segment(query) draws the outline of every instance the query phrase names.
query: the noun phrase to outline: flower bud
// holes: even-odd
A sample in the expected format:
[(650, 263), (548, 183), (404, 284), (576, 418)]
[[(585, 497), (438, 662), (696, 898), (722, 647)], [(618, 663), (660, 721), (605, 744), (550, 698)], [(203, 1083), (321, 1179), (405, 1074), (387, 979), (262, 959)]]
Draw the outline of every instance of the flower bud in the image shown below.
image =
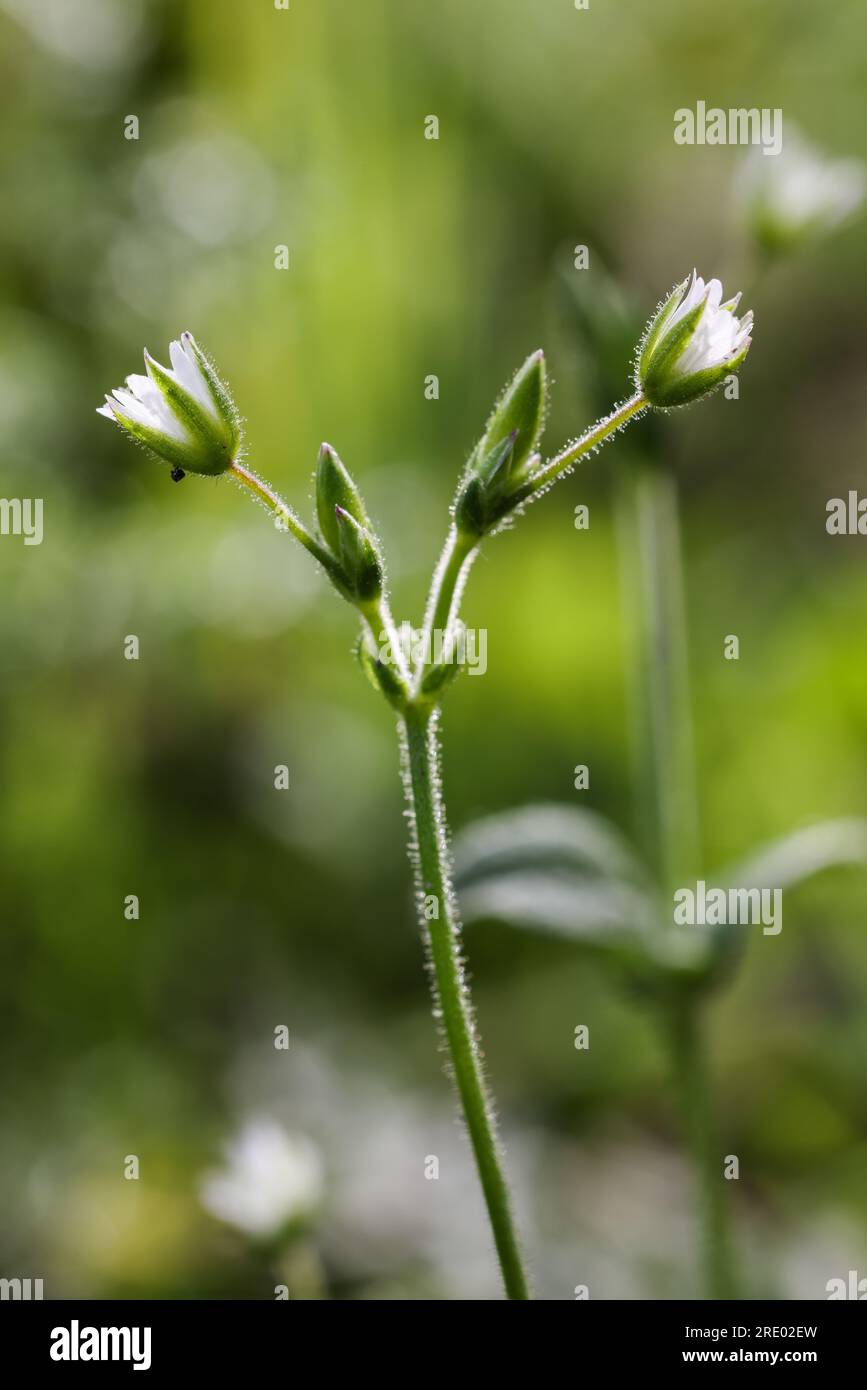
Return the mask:
[(360, 494), (348, 471), (333, 448), (323, 442), (318, 456), (315, 479), (316, 504), (317, 516), (322, 537), (335, 556), (339, 555), (340, 543), (340, 529), (336, 514), (336, 508), (340, 508), (366, 530), (371, 529)]
[(688, 403), (711, 392), (742, 364), (750, 345), (753, 322), (752, 310), (740, 319), (735, 314), (741, 295), (721, 304), (722, 288), (719, 280), (713, 279), (706, 283), (694, 271), (691, 280), (682, 282), (662, 305), (648, 326), (640, 348), (636, 373), (636, 386), (652, 406), (663, 409)]
[(529, 357), (515, 375), (496, 405), (487, 423), (485, 432), (471, 456), (455, 505), (455, 523), (464, 534), (478, 537), (490, 530), (515, 504), (517, 493), (536, 457), (535, 449), (543, 431), (547, 404), (547, 380), (544, 353), (539, 349)]
[(530, 355), (518, 371), (498, 401), (488, 421), (484, 435), (477, 449), (477, 457), (484, 458), (509, 435), (516, 435), (512, 467), (518, 473), (537, 445), (544, 427), (547, 404), (547, 379), (544, 352), (540, 349)]
[(475, 462), (455, 505), (455, 520), (459, 529), (468, 535), (482, 536), (508, 508), (503, 506), (508, 492), (508, 484), (512, 479), (517, 431), (514, 431)]
[(348, 511), (338, 505), (335, 509), (338, 537), (337, 555), (348, 592), (360, 605), (376, 601), (382, 593), (383, 581), (382, 566), (371, 536)]
[(186, 332), (170, 344), (171, 369), (163, 367), (145, 351), (146, 375), (134, 374), (126, 378), (126, 388), (115, 389), (98, 412), (117, 423), (133, 438), (176, 470), (214, 476), (227, 471), (239, 456), (242, 437), (239, 416), (228, 391), (190, 333)]

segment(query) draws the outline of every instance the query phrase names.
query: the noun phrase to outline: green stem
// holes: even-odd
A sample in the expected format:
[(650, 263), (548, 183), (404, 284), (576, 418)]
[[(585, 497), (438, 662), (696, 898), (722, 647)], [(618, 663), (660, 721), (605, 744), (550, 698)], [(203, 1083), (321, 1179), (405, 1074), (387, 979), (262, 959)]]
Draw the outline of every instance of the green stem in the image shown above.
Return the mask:
[[(446, 632), (456, 617), (467, 576), (477, 553), (481, 538), (464, 534), (453, 524), (450, 529), (434, 575), (427, 605), (424, 630), (427, 640), (423, 649), (431, 650), (431, 640), (436, 631)], [(650, 407), (640, 391), (598, 422), (530, 477), (512, 496), (515, 507), (539, 495), (586, 454), (594, 450), (629, 422)]]
[(256, 499), (265, 505), (279, 523), (295, 537), (330, 574), (336, 568), (333, 558), (308, 530), (298, 516), (273, 487), (256, 474), (236, 461), (227, 472)]
[[(425, 616), (424, 631), (427, 639), (431, 639), (436, 631), (445, 633), (456, 616), (464, 586), (479, 545), (479, 538), (469, 536), (462, 532), (453, 524), (450, 529), (433, 578)], [(427, 650), (432, 649), (432, 643), (428, 640), (422, 649)]]
[(414, 834), (413, 851), (421, 925), (426, 934), (434, 981), (434, 1014), (441, 1027), (477, 1167), (508, 1299), (528, 1300), (529, 1293), (512, 1216), (510, 1200), (498, 1144), (494, 1115), (483, 1077), (469, 988), (459, 947), (460, 926), (449, 875), (447, 837), (440, 786), (437, 714), (409, 707), (401, 724), (401, 734), (405, 787)]
[(701, 1220), (705, 1298), (726, 1300), (738, 1298), (737, 1283), (729, 1227), (729, 1213), (722, 1155), (717, 1137), (706, 1045), (700, 1019), (700, 1004), (695, 998), (681, 997), (674, 1002), (666, 1019), (673, 1066), (683, 1120), (695, 1171)]
[(698, 871), (699, 837), (689, 684), (687, 638), (678, 498), (675, 478), (665, 467), (630, 460), (624, 472), (620, 500), (622, 570), (630, 620), (631, 693), (634, 715), (640, 815), (645, 823), (642, 838), (652, 863), (657, 866), (660, 888), (667, 897)]
[[(229, 474), (257, 500), (264, 504), (280, 524), (294, 536), (323, 567), (345, 595), (340, 568), (326, 548), (312, 535), (295, 512), (273, 487), (251, 470), (236, 462), (228, 470)], [(387, 598), (384, 594), (370, 604), (360, 607), (361, 618), (370, 635), (375, 648), (379, 647), (381, 634), (385, 635), (404, 686), (408, 689), (409, 675)]]
[(588, 429), (580, 438), (564, 448), (561, 452), (532, 475), (520, 492), (526, 498), (542, 491), (561, 474), (569, 469), (586, 454), (596, 449), (612, 435), (625, 426), (629, 421), (650, 407), (642, 393), (638, 392)]

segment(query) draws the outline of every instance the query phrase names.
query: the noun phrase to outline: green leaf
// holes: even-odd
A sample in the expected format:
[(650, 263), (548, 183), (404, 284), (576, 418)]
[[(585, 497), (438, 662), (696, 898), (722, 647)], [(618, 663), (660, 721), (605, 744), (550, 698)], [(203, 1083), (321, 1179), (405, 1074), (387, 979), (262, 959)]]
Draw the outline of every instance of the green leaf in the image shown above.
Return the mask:
[[(707, 881), (715, 887), (750, 889), (788, 889), (795, 888), (825, 870), (837, 867), (854, 866), (867, 867), (867, 821), (858, 817), (821, 822), (787, 833), (763, 846), (744, 859), (709, 877)], [(727, 926), (709, 929), (707, 974), (716, 982), (729, 978), (743, 958), (749, 937), (749, 931)]]
[(456, 872), (458, 881), (468, 885), (481, 878), (500, 873), (528, 869), (567, 868), (579, 873), (633, 884), (648, 889), (650, 885), (649, 875), (628, 840), (604, 817), (587, 809), (566, 807), (553, 803), (543, 803), (513, 810), (478, 821), (462, 833), (455, 845)]
[(637, 936), (652, 926), (656, 915), (653, 903), (637, 889), (628, 885), (559, 870), (537, 871), (503, 872), (458, 889), (462, 914), (466, 922), (488, 918), (551, 935), (578, 939), (590, 944), (608, 944), (613, 933)]
[(723, 887), (791, 888), (828, 868), (849, 865), (867, 866), (867, 821), (858, 817), (818, 823), (786, 834), (762, 847), (747, 858), (718, 876)]
[(626, 839), (606, 820), (592, 811), (539, 804), (477, 822), (458, 838), (455, 845), (455, 884), (464, 918), (469, 923), (490, 918), (523, 929), (569, 939), (644, 978), (658, 975), (661, 967), (652, 945), (659, 922), (659, 904), (644, 868)]

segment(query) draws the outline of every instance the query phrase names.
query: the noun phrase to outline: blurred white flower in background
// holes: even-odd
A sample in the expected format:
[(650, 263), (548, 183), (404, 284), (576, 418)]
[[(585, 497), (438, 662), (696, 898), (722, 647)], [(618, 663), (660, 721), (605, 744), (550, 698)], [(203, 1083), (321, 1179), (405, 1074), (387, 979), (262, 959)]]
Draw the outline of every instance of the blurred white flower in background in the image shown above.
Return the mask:
[(171, 133), (159, 149), (146, 153), (134, 185), (141, 216), (150, 217), (156, 208), (172, 226), (201, 245), (212, 246), (250, 239), (269, 220), (275, 201), (275, 180), (266, 162), (252, 145), (236, 133), (210, 128), (189, 133), (188, 127), (207, 118), (192, 104), (176, 103), (165, 107), (154, 117), (159, 129), (174, 124)]
[(54, 57), (90, 70), (109, 69), (133, 57), (140, 58), (145, 38), (145, 18), (142, 0), (2, 0), (2, 8), (25, 28), (33, 40)]
[(787, 1229), (779, 1247), (774, 1252), (774, 1267), (780, 1287), (775, 1296), (789, 1301), (829, 1299), (828, 1281), (840, 1278), (848, 1286), (850, 1269), (856, 1271), (856, 1281), (866, 1274), (863, 1231), (845, 1209), (828, 1207), (812, 1215), (806, 1214), (794, 1229)]
[[(315, 1236), (328, 1266), (341, 1270), (346, 1281), (366, 1288), (371, 1297), (414, 1297), (487, 1298), (499, 1295), (499, 1277), (471, 1152), (447, 1094), (438, 1099), (407, 1088), (389, 1069), (388, 1060), (360, 1049), (355, 1034), (340, 1034), (327, 1053), (299, 1043), (294, 1049), (291, 1078), (287, 1076), (283, 1054), (255, 1045), (237, 1055), (233, 1069), (232, 1092), (267, 1113), (288, 1115), (314, 1137), (328, 1159), (328, 1204)], [(537, 1189), (536, 1137), (513, 1129), (504, 1134), (510, 1172), (515, 1182), (518, 1223), (532, 1251), (534, 1225), (529, 1197)], [(427, 1155), (439, 1158), (439, 1180), (428, 1180), (424, 1174)]]
[(237, 1135), (226, 1145), (226, 1168), (205, 1175), (199, 1189), (200, 1201), (211, 1214), (255, 1238), (271, 1238), (291, 1224), (310, 1216), (322, 1200), (324, 1189), (323, 1165), (317, 1148), (306, 1136), (288, 1133), (276, 1120), (262, 1116), (249, 1119)]
[(751, 149), (741, 164), (737, 178), (737, 193), (757, 239), (764, 248), (772, 252), (786, 250), (804, 240), (833, 230), (858, 209), (867, 193), (867, 169), (859, 159), (832, 159), (810, 144), (796, 131), (789, 131), (781, 155), (770, 160), (763, 158), (758, 148)]

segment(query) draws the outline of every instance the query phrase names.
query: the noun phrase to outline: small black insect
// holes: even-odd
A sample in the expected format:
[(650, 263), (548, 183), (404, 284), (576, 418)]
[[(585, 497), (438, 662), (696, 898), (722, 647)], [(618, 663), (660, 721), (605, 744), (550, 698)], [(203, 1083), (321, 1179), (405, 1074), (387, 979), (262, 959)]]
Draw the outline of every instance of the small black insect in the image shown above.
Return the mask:
[(174, 466), (171, 471), (171, 478), (173, 482), (178, 483), (186, 476), (184, 470), (178, 466)]

